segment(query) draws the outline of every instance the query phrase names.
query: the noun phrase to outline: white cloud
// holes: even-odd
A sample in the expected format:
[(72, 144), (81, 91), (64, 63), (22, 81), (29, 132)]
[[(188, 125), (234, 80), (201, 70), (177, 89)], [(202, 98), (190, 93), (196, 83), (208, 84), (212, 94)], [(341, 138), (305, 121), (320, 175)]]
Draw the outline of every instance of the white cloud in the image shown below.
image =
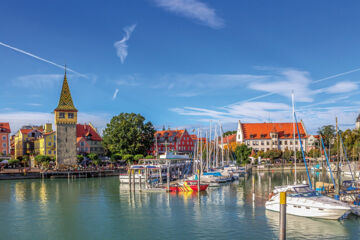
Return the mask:
[(268, 76), (261, 75), (239, 74), (165, 74), (157, 78), (157, 83), (152, 84), (151, 88), (163, 88), (171, 91), (171, 95), (179, 96), (184, 97), (191, 97), (201, 95), (210, 91), (217, 91), (220, 89), (243, 87), (247, 84), (253, 81), (258, 81), (268, 79)]
[(344, 93), (351, 92), (358, 89), (358, 87), (357, 83), (346, 81), (342, 82), (339, 82), (332, 86), (323, 90), (327, 93)]
[[(219, 120), (227, 130), (235, 130), (237, 121), (240, 120), (243, 122), (270, 122), (292, 122), (292, 116), (290, 106), (280, 103), (258, 102), (252, 102), (250, 103), (243, 103), (234, 105), (230, 105), (223, 108), (219, 108), (215, 110), (203, 108), (183, 107), (185, 108), (174, 108), (170, 110), (181, 115), (197, 117), (197, 122), (202, 122), (205, 127), (208, 125), (210, 120), (216, 121)], [(325, 107), (302, 109), (297, 114), (298, 121), (303, 120), (307, 129), (310, 134), (316, 133), (320, 126), (331, 124), (335, 125), (335, 118), (338, 117), (340, 128), (344, 130), (348, 128), (353, 129), (355, 126), (355, 122), (360, 104), (359, 102), (358, 105), (347, 106)]]
[(300, 71), (292, 69), (287, 69), (281, 71), (279, 75), (274, 75), (271, 81), (256, 82), (249, 84), (248, 88), (255, 90), (278, 94), (279, 95), (285, 96), (290, 98), (292, 90), (294, 90), (296, 98), (296, 101), (305, 102), (313, 102), (313, 96), (317, 93), (312, 90), (308, 87), (311, 83), (308, 72)]
[(215, 9), (211, 8), (206, 4), (197, 0), (154, 0), (157, 6), (161, 7), (168, 11), (181, 15), (185, 17), (193, 19), (204, 25), (211, 27), (216, 29), (224, 27), (224, 20), (217, 15)]
[(116, 89), (113, 95), (112, 99), (115, 100), (119, 91), (119, 89)]
[(37, 106), (41, 106), (44, 104), (36, 103), (26, 103), (26, 105), (30, 106), (39, 107)]
[(125, 36), (120, 40), (114, 43), (114, 47), (116, 48), (117, 54), (117, 55), (123, 64), (128, 54), (128, 47), (127, 42), (130, 38), (130, 37), (136, 26), (136, 24), (134, 24), (130, 26), (127, 26), (123, 29), (125, 33)]
[[(16, 111), (18, 112), (12, 111), (14, 112), (0, 112), (0, 122), (9, 122), (13, 134), (24, 125), (42, 125), (46, 123), (54, 123), (54, 115), (50, 113), (42, 112), (28, 112)], [(91, 122), (94, 126), (100, 129), (104, 129), (109, 121), (109, 117), (107, 114), (99, 113), (87, 113), (79, 112), (78, 117), (78, 123), (87, 123)]]
[(116, 85), (121, 86), (132, 86), (130, 87), (139, 86), (138, 77), (142, 77), (138, 74), (134, 74), (130, 75), (122, 75), (119, 79), (115, 81)]
[(21, 76), (17, 78), (12, 81), (13, 85), (18, 87), (33, 88), (46, 88), (53, 87), (57, 85), (62, 81), (64, 76), (60, 74), (35, 74), (31, 75), (27, 75)]

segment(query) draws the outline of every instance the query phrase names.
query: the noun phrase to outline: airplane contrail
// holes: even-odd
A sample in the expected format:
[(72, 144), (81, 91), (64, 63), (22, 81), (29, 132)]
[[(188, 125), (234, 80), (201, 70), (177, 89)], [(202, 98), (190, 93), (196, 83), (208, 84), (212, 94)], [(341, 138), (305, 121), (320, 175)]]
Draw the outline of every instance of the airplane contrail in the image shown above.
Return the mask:
[[(39, 60), (53, 65), (62, 69), (65, 69), (65, 67), (59, 64), (55, 63), (51, 61), (40, 57), (25, 51), (11, 46), (6, 44), (2, 42), (0, 42), (0, 46), (1, 45), (8, 48), (21, 53), (29, 56)], [(74, 73), (82, 77), (87, 78), (88, 78), (87, 76), (69, 68), (66, 68), (66, 70)]]

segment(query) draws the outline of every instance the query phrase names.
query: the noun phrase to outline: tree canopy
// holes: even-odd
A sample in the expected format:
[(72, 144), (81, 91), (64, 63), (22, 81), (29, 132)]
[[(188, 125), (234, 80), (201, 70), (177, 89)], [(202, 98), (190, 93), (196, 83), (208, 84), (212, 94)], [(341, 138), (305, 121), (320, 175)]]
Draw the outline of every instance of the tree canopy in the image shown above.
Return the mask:
[(227, 131), (223, 133), (224, 138), (226, 136), (228, 136), (234, 134), (238, 133), (237, 132), (236, 130), (234, 131)]
[(334, 126), (332, 125), (324, 125), (326, 126), (322, 126), (318, 131), (318, 134), (322, 135), (324, 143), (324, 144), (327, 148), (333, 142), (331, 142), (334, 137), (335, 137), (335, 133), (336, 131)]
[(238, 145), (235, 149), (235, 152), (236, 160), (238, 164), (246, 163), (252, 151), (253, 150), (244, 144), (240, 144), (242, 145)]
[(111, 155), (117, 153), (123, 156), (127, 154), (135, 155), (140, 154), (146, 155), (147, 152), (150, 148), (153, 143), (155, 130), (151, 122), (145, 122), (145, 119), (142, 115), (133, 113), (121, 113), (111, 119), (103, 133), (103, 144), (105, 148)]

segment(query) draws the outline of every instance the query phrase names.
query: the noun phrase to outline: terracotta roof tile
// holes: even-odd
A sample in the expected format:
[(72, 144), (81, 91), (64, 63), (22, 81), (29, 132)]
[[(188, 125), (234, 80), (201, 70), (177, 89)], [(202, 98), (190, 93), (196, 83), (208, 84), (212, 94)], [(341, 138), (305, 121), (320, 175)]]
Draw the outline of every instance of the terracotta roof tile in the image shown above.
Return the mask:
[(0, 132), (3, 132), (10, 133), (11, 131), (9, 123), (5, 122), (1, 122), (0, 125)]
[[(244, 140), (253, 139), (271, 139), (270, 134), (270, 133), (274, 132), (277, 133), (279, 138), (281, 139), (288, 138), (292, 138), (293, 136), (293, 123), (241, 123), (244, 136)], [(298, 123), (300, 134), (304, 136), (305, 138), (306, 132), (301, 123)], [(297, 129), (296, 131), (296, 137), (297, 135)]]
[(77, 138), (80, 137), (90, 136), (91, 140), (96, 141), (102, 141), (102, 139), (100, 135), (96, 132), (96, 130), (89, 125), (85, 124), (77, 124), (76, 127), (76, 134)]

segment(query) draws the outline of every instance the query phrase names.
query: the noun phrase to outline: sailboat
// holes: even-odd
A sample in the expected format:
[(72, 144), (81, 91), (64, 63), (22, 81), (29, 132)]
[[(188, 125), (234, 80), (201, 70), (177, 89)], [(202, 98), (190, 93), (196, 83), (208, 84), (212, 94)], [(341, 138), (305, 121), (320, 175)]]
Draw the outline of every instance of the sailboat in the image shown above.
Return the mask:
[[(349, 205), (338, 200), (333, 199), (329, 197), (323, 196), (319, 193), (313, 190), (305, 156), (303, 149), (301, 138), (294, 108), (293, 111), (293, 116), (294, 122), (296, 126), (301, 150), (307, 174), (309, 185), (304, 184), (300, 185), (297, 184), (291, 185), (274, 187), (276, 188), (270, 193), (269, 200), (265, 204), (265, 209), (280, 212), (280, 192), (287, 192), (287, 198), (286, 213), (289, 214), (298, 216), (318, 218), (327, 219), (338, 219), (346, 214), (350, 214), (351, 210)], [(295, 173), (296, 175), (296, 168)]]

